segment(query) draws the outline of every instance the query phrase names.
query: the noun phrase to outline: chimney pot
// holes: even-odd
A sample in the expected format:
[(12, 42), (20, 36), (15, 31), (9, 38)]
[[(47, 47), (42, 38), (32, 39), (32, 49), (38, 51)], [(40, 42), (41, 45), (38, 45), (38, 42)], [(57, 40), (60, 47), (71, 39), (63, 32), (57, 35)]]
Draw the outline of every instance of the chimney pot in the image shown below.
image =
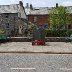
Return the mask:
[(27, 3), (26, 2), (26, 7), (29, 8), (29, 4)]
[(33, 10), (33, 7), (31, 3), (30, 5), (30, 9)]
[(23, 2), (21, 1), (19, 1), (20, 6), (23, 6)]
[(56, 7), (58, 7), (58, 3), (56, 3)]

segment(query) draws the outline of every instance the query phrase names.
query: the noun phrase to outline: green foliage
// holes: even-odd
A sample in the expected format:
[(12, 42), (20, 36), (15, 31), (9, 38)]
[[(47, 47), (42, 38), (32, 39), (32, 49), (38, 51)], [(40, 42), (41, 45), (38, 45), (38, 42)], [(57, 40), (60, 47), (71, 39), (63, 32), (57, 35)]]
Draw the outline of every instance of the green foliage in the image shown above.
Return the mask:
[(49, 37), (68, 37), (72, 34), (72, 30), (46, 30), (46, 36)]
[(55, 29), (59, 30), (58, 29), (60, 30), (61, 29), (66, 29), (67, 28), (67, 24), (69, 24), (70, 20), (68, 12), (69, 11), (62, 6), (60, 6), (58, 7), (52, 8), (52, 9), (50, 13), (50, 28), (54, 30)]
[(5, 30), (2, 28), (0, 28), (0, 40), (6, 39), (7, 38), (5, 34)]
[(5, 39), (3, 40), (7, 39), (7, 36), (5, 34), (0, 34), (0, 40)]
[(28, 26), (28, 30), (32, 33), (35, 28), (36, 28), (35, 24), (31, 24), (29, 25)]
[(5, 32), (1, 27), (0, 29), (0, 34), (6, 33)]

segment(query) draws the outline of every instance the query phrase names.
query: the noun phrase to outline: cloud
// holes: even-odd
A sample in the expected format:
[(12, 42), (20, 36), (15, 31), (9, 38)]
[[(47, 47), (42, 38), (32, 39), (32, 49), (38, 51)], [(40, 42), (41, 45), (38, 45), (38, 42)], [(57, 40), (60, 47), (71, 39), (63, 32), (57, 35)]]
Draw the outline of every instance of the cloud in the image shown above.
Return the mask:
[(72, 1), (65, 1), (67, 2), (62, 2), (62, 4), (60, 5), (67, 6), (72, 6)]
[(16, 3), (20, 3), (18, 2), (23, 0), (10, 0), (10, 2), (15, 4)]
[(11, 3), (15, 2), (15, 0), (10, 0)]

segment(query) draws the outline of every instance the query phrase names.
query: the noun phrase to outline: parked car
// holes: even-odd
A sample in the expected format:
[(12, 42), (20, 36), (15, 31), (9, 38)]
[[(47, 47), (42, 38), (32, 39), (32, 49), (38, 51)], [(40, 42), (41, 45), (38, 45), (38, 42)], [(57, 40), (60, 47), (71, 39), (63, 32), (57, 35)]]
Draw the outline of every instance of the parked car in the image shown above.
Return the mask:
[(72, 33), (68, 39), (71, 43), (72, 41)]

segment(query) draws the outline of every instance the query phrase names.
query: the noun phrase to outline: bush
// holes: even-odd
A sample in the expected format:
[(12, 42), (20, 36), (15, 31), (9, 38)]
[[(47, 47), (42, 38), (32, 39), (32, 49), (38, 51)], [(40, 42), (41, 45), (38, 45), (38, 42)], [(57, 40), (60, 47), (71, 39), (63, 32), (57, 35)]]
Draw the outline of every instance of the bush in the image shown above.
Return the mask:
[(46, 34), (46, 37), (68, 37), (72, 34), (72, 30), (45, 30)]
[(0, 34), (6, 33), (5, 32), (1, 27), (0, 29)]

